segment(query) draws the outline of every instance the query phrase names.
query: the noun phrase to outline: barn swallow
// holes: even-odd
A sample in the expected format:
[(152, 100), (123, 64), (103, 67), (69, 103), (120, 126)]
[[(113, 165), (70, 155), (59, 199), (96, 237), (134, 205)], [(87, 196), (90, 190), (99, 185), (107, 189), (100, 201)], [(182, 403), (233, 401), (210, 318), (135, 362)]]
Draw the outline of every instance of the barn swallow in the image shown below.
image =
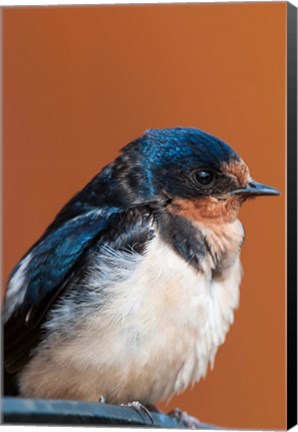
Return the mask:
[(122, 149), (121, 154), (98, 174), (65, 205), (38, 241), (33, 245), (16, 266), (9, 279), (3, 310), (4, 326), (4, 356), (6, 393), (14, 391), (24, 397), (96, 401), (102, 395), (107, 403), (120, 404), (138, 401), (145, 406), (161, 400), (167, 400), (204, 376), (233, 321), (233, 313), (238, 304), (241, 275), (240, 252), (245, 232), (237, 217), (242, 204), (251, 198), (263, 195), (279, 195), (278, 189), (253, 181), (247, 166), (234, 150), (218, 138), (198, 129), (177, 127), (172, 129), (152, 129)]

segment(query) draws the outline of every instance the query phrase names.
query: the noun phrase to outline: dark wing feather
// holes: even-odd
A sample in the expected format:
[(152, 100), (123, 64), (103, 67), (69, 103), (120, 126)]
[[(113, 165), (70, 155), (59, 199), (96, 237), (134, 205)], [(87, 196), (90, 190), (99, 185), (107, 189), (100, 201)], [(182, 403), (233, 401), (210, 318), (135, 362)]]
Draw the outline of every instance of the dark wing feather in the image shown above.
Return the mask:
[(6, 322), (4, 328), (4, 361), (7, 372), (14, 373), (21, 369), (29, 359), (30, 352), (38, 343), (42, 336), (42, 324), (49, 309), (58, 297), (63, 295), (64, 290), (71, 282), (73, 278), (77, 278), (82, 274), (88, 257), (97, 251), (102, 245), (107, 245), (116, 250), (132, 250), (142, 253), (145, 245), (154, 235), (152, 224), (154, 218), (152, 209), (148, 206), (144, 206), (137, 208), (131, 209), (104, 217), (95, 211), (70, 221), (49, 232), (31, 250), (32, 257), (27, 267), (26, 278), (23, 288), (25, 292), (24, 299), (16, 308)]
[[(108, 224), (108, 218), (102, 216), (96, 211), (91, 211), (83, 216), (73, 219), (44, 235), (24, 257), (13, 272), (10, 279), (6, 296), (8, 300), (14, 304), (14, 297), (9, 294), (14, 291), (13, 280), (23, 262), (30, 253), (30, 259), (24, 271), (22, 291), (22, 303), (18, 305), (15, 313), (24, 317), (30, 312), (30, 320), (25, 320), (33, 327), (36, 321), (38, 322), (43, 313), (41, 306), (46, 296), (48, 300), (57, 295), (57, 287), (62, 287), (64, 281), (68, 278), (73, 267), (96, 236), (106, 228)], [(17, 296), (20, 296), (21, 290), (17, 291), (15, 300), (17, 305)], [(4, 306), (4, 317), (6, 317), (6, 303)]]

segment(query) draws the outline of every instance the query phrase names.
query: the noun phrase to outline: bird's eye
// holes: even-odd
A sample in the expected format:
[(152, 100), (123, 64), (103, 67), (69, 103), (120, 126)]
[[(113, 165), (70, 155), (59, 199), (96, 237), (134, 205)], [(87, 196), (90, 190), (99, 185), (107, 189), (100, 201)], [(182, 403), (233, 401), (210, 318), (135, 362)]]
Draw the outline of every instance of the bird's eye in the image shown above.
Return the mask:
[(211, 171), (205, 170), (201, 170), (195, 174), (196, 181), (201, 185), (206, 186), (212, 183), (213, 179), (214, 179), (214, 175)]

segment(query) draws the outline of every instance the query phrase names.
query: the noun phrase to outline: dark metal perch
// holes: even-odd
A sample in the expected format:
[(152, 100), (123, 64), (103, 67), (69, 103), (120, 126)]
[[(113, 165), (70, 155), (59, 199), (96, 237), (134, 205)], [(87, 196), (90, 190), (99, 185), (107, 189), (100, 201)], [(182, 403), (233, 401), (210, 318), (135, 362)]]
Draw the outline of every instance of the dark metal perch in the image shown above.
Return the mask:
[[(45, 400), (4, 397), (2, 400), (2, 422), (6, 424), (29, 424), (70, 425), (125, 426), (132, 426), (162, 428), (185, 428), (183, 425), (179, 424), (177, 420), (166, 415), (152, 412), (152, 422), (145, 412), (137, 411), (133, 408), (106, 404), (56, 400)], [(208, 425), (201, 423), (201, 429), (215, 429), (214, 426)]]

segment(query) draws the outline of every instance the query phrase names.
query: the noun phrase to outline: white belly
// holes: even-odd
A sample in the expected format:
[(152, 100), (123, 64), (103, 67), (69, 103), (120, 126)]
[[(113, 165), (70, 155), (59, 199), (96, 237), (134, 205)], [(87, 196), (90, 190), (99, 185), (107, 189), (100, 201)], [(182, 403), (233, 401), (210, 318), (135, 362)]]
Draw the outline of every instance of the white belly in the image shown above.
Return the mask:
[[(111, 283), (105, 292), (108, 300), (102, 309), (89, 308), (71, 338), (59, 338), (55, 333), (44, 341), (37, 354), (27, 367), (21, 376), (20, 381), (23, 395), (34, 397), (55, 397), (96, 401), (101, 394), (108, 402), (119, 403), (137, 400), (146, 403), (168, 399), (175, 393), (182, 391), (191, 383), (197, 381), (206, 374), (209, 362), (213, 363), (218, 346), (223, 343), (228, 329), (233, 320), (233, 311), (238, 303), (241, 268), (238, 256), (221, 281), (212, 281), (209, 274), (200, 273), (190, 266), (157, 236), (149, 243), (145, 256), (129, 256), (135, 271), (131, 271), (127, 255), (123, 261), (123, 269), (119, 262), (119, 256), (115, 257), (117, 278), (111, 275)], [(102, 256), (91, 276), (95, 294), (101, 290), (96, 285), (104, 275)], [(48, 326), (53, 329), (63, 324), (63, 307), (60, 316)], [(107, 256), (107, 262), (111, 262), (112, 256)]]

